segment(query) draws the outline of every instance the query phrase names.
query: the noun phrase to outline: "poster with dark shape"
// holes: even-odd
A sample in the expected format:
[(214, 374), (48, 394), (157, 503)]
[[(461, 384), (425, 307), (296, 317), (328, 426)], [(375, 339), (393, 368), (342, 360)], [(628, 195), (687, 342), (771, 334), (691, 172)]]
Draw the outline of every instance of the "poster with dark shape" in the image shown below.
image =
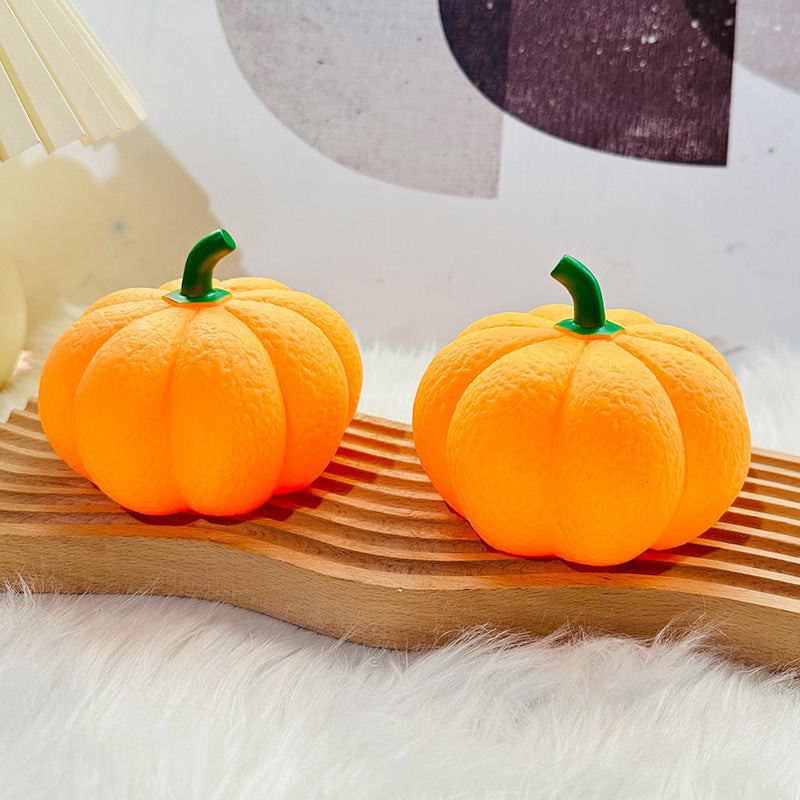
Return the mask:
[(566, 3), (525, 0), (440, 0), (441, 21), (453, 54), (473, 84), (493, 102), (517, 118), (542, 131), (588, 147), (637, 158), (692, 164), (725, 165), (727, 153), (735, 15), (735, 0), (623, 0), (576, 0)]
[(503, 114), (471, 86), (453, 59), (443, 35), (436, 3), (425, 0), (369, 0), (348, 0), (334, 4), (323, 0), (296, 0), (286, 3), (251, 0), (217, 0), (220, 17), (232, 52), (242, 72), (265, 106), (302, 140), (331, 159), (362, 174), (400, 186), (457, 196), (493, 197), (497, 194)]

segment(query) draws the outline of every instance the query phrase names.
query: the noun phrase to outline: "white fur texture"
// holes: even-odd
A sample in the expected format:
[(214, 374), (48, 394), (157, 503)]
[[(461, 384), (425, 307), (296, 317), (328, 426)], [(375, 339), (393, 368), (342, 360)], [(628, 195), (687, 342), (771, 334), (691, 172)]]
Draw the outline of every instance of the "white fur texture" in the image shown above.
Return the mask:
[[(800, 683), (796, 676), (742, 668), (706, 647), (700, 634), (675, 642), (665, 635), (650, 645), (623, 639), (556, 636), (530, 642), (479, 632), (439, 651), (423, 654), (384, 652), (332, 640), (253, 613), (205, 602), (170, 598), (66, 597), (0, 594), (0, 799), (108, 798), (247, 799), (366, 798), (370, 800), (514, 798), (649, 799), (800, 798)], [(737, 365), (757, 445), (800, 452), (800, 354), (786, 350), (749, 356)], [(434, 349), (413, 353), (379, 344), (364, 348), (366, 382), (362, 411), (408, 421), (415, 387)]]
[(41, 308), (36, 309), (44, 318), (29, 331), (24, 349), (19, 358), (15, 369), (7, 385), (0, 390), (0, 423), (6, 422), (12, 411), (25, 407), (29, 399), (37, 395), (40, 375), (43, 365), (48, 353), (61, 333), (80, 315), (83, 309), (58, 301), (42, 313)]

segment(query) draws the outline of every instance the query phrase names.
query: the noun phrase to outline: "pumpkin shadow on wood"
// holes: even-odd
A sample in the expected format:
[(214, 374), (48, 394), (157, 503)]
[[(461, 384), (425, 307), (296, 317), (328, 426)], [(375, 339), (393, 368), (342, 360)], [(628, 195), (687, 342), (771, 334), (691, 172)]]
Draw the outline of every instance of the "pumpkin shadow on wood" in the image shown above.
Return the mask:
[[(218, 516), (206, 515), (194, 512), (184, 512), (168, 515), (146, 515), (125, 508), (125, 512), (146, 525), (176, 527), (189, 525), (203, 521), (215, 526), (234, 526), (249, 522), (264, 521), (286, 522), (297, 510), (318, 508), (324, 501), (326, 494), (348, 495), (356, 487), (333, 480), (324, 473), (305, 489), (289, 493), (273, 495), (267, 503), (252, 511), (242, 515)], [(366, 471), (342, 466), (342, 474), (350, 477), (355, 471), (375, 480), (375, 475)], [(321, 490), (322, 494), (311, 494), (312, 489)]]
[(147, 515), (125, 508), (125, 512), (138, 521), (146, 525), (161, 527), (184, 527), (201, 523), (207, 523), (213, 526), (240, 526), (246, 523), (263, 520), (284, 522), (291, 517), (296, 509), (273, 506), (270, 502), (247, 514), (227, 516), (218, 516), (206, 515), (192, 511), (165, 515)]
[(755, 514), (741, 513), (734, 509), (726, 511), (720, 519), (721, 522), (729, 523), (737, 525), (746, 525), (751, 528), (778, 533), (783, 533), (786, 525), (779, 520), (770, 518), (762, 513)]
[[(314, 526), (343, 525), (329, 518), (331, 504), (336, 504), (336, 498), (351, 495), (359, 489), (358, 484), (375, 484), (379, 479), (379, 469), (408, 467), (407, 461), (351, 449), (344, 443), (334, 456), (353, 457), (376, 466), (376, 471), (343, 464), (333, 460), (316, 480), (306, 488), (291, 493), (274, 495), (267, 503), (246, 514), (226, 516), (215, 516), (189, 512), (166, 515), (145, 515), (125, 508), (128, 515), (147, 526), (172, 528), (191, 527), (195, 529), (234, 528), (238, 534), (302, 550), (328, 554), (341, 561), (359, 563), (366, 557), (359, 547), (343, 549), (316, 539)], [(502, 556), (491, 563), (491, 569), (501, 574), (522, 574), (540, 571), (543, 565), (558, 562), (568, 571), (589, 575), (597, 572), (599, 568), (566, 561), (555, 557), (525, 558), (505, 553), (483, 542), (467, 521), (440, 498), (431, 501), (447, 519), (438, 523), (443, 534), (438, 542), (423, 539), (407, 548), (412, 552), (417, 546), (449, 551), (491, 553)], [(402, 541), (404, 529), (415, 522), (413, 516), (392, 518), (392, 498), (386, 507), (391, 513), (374, 529), (354, 527), (350, 534), (362, 545), (388, 540)], [(617, 565), (600, 568), (607, 575), (623, 575), (631, 573), (631, 564), (636, 563), (635, 574), (655, 576), (667, 573), (672, 569), (672, 563), (650, 559), (647, 552), (643, 558)], [(692, 556), (708, 555), (716, 551), (713, 546), (695, 542), (666, 552), (672, 554)], [(299, 518), (295, 531), (282, 526), (294, 517)], [(306, 517), (307, 512), (322, 509), (321, 514), (310, 519)], [(443, 531), (452, 528), (452, 539)], [(107, 501), (107, 497), (98, 491), (98, 496)], [(403, 509), (402, 500), (397, 508)]]
[(348, 465), (331, 462), (326, 469), (324, 475), (326, 474), (330, 477), (348, 477), (363, 483), (375, 483), (377, 480), (377, 474), (368, 470)]
[[(641, 556), (618, 565), (600, 567), (580, 564), (567, 561), (563, 562), (571, 571), (582, 574), (596, 574), (600, 572), (607, 575), (623, 575), (632, 573), (631, 565), (635, 564), (635, 574), (653, 576), (662, 575), (670, 571), (673, 567), (671, 563), (649, 560), (647, 557), (651, 551), (646, 551)], [(522, 559), (520, 560), (551, 561), (560, 560), (553, 558), (548, 559), (536, 558), (534, 559)], [(665, 552), (678, 553), (682, 548), (678, 548)]]

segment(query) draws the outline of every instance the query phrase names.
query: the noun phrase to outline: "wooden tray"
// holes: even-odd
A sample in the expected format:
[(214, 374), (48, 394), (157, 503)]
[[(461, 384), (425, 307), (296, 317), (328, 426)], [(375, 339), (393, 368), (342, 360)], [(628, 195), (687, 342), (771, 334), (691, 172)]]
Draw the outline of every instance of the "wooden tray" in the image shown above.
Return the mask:
[(730, 654), (754, 663), (784, 666), (800, 661), (800, 458), (756, 449), (745, 488), (721, 521), (693, 543), (666, 553), (648, 552), (633, 562), (614, 568), (585, 568), (554, 559), (517, 559), (484, 546), (466, 522), (441, 501), (417, 462), (409, 426), (359, 415), (348, 429), (341, 447), (324, 475), (305, 491), (279, 497), (250, 515), (234, 518), (204, 518), (191, 514), (149, 519), (125, 511), (68, 468), (49, 448), (33, 404), (0, 427), (0, 581), (41, 591), (160, 594), (199, 597), (253, 609), (334, 637), (390, 648), (421, 648), (435, 645), (474, 625), (544, 634), (567, 624), (573, 628), (650, 638), (669, 624), (678, 628), (708, 623)]

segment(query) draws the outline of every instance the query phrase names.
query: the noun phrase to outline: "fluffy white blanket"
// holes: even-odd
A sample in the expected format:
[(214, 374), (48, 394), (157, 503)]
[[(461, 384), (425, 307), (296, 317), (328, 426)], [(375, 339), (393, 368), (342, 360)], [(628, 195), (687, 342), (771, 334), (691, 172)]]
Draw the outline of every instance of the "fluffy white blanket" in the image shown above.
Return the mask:
[[(769, 798), (800, 798), (800, 684), (796, 676), (742, 668), (713, 653), (700, 637), (644, 643), (619, 639), (554, 637), (536, 642), (478, 633), (433, 653), (386, 652), (335, 641), (250, 612), (205, 602), (170, 598), (38, 595), (0, 594), (0, 799), (67, 798), (209, 798), (361, 798), (378, 799), (489, 798)], [(757, 445), (800, 453), (800, 355), (788, 350), (751, 355), (737, 364)], [(407, 421), (416, 383), (434, 349), (410, 352), (378, 344), (365, 348), (367, 382), (361, 410)], [(32, 353), (27, 373), (34, 381), (37, 357)]]

